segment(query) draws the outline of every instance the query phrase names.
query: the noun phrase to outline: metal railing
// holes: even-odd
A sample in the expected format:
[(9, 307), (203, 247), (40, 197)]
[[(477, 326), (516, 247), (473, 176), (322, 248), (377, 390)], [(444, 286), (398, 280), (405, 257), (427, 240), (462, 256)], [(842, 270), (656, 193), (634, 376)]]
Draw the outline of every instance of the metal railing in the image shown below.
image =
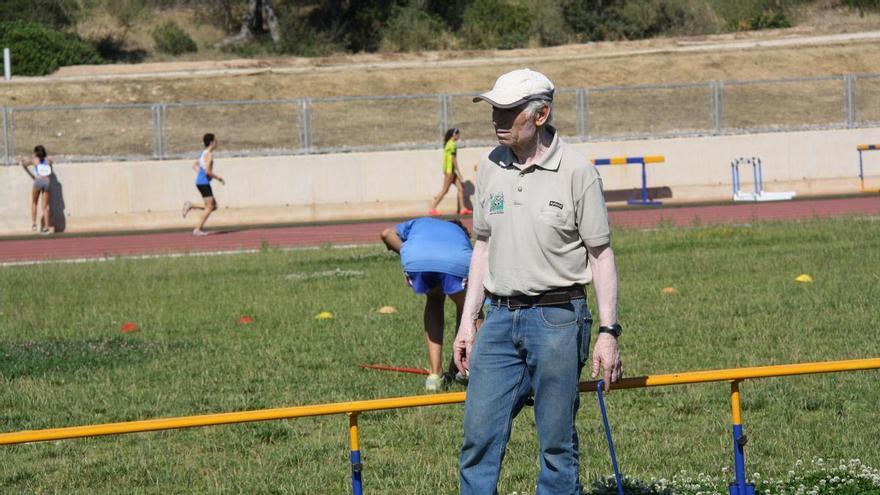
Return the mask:
[[(68, 161), (171, 159), (190, 157), (199, 150), (202, 133), (213, 132), (221, 139), (220, 156), (255, 156), (408, 149), (439, 149), (442, 132), (453, 125), (462, 130), (462, 146), (484, 146), (495, 142), (487, 106), (472, 104), (473, 93), (305, 98), (274, 100), (218, 101), (166, 103), (2, 107), (2, 162), (8, 164), (40, 143), (56, 155)], [(554, 124), (568, 139), (581, 142), (880, 126), (880, 73), (784, 79), (558, 89), (554, 104)]]
[[(362, 468), (358, 424), (358, 416), (364, 412), (462, 403), (465, 399), (465, 391), (430, 395), (403, 397), (225, 413), (49, 429), (17, 432), (0, 434), (0, 445), (8, 445), (144, 432), (273, 420), (291, 419), (316, 416), (346, 414), (349, 420), (353, 494), (362, 494)], [(880, 358), (861, 359), (686, 372), (621, 379), (611, 389), (630, 389), (726, 381), (731, 383), (730, 401), (732, 418), (734, 463), (736, 479), (731, 484), (731, 495), (743, 495), (754, 492), (754, 486), (748, 491), (745, 467), (744, 447), (746, 443), (740, 406), (740, 384), (743, 380), (812, 374), (880, 369)], [(579, 392), (596, 392), (597, 381), (579, 383)]]

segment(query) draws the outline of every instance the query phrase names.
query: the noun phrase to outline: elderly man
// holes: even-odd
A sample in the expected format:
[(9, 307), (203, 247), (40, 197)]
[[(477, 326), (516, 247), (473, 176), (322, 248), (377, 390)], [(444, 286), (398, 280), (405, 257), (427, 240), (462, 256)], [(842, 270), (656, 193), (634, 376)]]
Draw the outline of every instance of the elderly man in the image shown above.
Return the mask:
[[(592, 317), (585, 300), (585, 285), (594, 283), (601, 324), (591, 363), (594, 378), (601, 370), (607, 386), (623, 376), (617, 341), (622, 329), (617, 321), (617, 275), (601, 181), (596, 168), (565, 142), (551, 125), (554, 85), (543, 74), (523, 68), (500, 76), (492, 89), (473, 100), (489, 102), (499, 145), (481, 160), (477, 178), (473, 226), (477, 238), (472, 255), (464, 314), (455, 342), (456, 366), (469, 372), (470, 381), (465, 408), (464, 439), (460, 462), (461, 494), (494, 494), (513, 420), (532, 393), (540, 448), (540, 469), (536, 494), (580, 494), (578, 438), (574, 420), (579, 404), (577, 385), (588, 353)], [(492, 304), (478, 333), (474, 326), (485, 292)]]

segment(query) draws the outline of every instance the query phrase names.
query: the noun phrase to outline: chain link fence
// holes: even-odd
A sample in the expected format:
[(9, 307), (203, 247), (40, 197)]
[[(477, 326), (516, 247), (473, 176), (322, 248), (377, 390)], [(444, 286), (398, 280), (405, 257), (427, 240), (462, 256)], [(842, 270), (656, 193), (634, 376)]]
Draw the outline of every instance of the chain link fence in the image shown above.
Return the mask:
[[(201, 136), (208, 131), (217, 135), (220, 145), (219, 156), (249, 156), (440, 148), (444, 130), (454, 126), (462, 130), (461, 146), (483, 146), (495, 143), (488, 105), (472, 103), (473, 94), (429, 94), (400, 96), (308, 98), (281, 100), (225, 101), (114, 105), (0, 107), (2, 130), (0, 160), (9, 166), (28, 154), (35, 144), (43, 144), (55, 156), (67, 161), (118, 161), (193, 157), (201, 148)], [(590, 88), (559, 88), (554, 101), (554, 126), (571, 141), (599, 141), (880, 126), (880, 74), (806, 78)]]

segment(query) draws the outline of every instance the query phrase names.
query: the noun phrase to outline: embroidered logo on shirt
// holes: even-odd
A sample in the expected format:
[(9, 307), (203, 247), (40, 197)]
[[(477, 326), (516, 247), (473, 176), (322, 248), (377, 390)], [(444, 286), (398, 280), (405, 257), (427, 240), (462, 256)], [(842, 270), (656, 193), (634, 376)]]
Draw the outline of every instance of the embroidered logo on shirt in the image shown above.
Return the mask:
[(489, 214), (498, 214), (504, 212), (504, 197), (503, 193), (494, 193), (496, 194), (489, 193)]
[(554, 201), (550, 201), (549, 204), (549, 206), (558, 208), (559, 210), (563, 209), (563, 205), (561, 203)]

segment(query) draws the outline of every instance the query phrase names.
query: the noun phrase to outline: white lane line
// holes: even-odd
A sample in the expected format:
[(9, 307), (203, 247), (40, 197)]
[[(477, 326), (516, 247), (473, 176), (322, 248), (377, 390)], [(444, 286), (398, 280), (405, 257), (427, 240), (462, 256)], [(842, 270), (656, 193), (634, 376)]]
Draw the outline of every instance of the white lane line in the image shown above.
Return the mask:
[[(119, 260), (145, 260), (170, 258), (235, 255), (260, 253), (261, 249), (247, 249), (216, 251), (210, 251), (178, 253), (163, 253), (159, 254), (104, 256), (60, 259), (11, 261), (7, 262), (0, 262), (0, 268), (5, 267), (30, 266), (54, 264), (70, 264), (96, 262), (105, 262)], [(270, 246), (269, 249), (285, 252), (294, 251), (317, 250), (324, 246), (300, 246), (278, 247)], [(380, 243), (360, 243), (358, 244), (341, 244), (328, 246), (332, 249), (347, 249), (374, 246)]]

